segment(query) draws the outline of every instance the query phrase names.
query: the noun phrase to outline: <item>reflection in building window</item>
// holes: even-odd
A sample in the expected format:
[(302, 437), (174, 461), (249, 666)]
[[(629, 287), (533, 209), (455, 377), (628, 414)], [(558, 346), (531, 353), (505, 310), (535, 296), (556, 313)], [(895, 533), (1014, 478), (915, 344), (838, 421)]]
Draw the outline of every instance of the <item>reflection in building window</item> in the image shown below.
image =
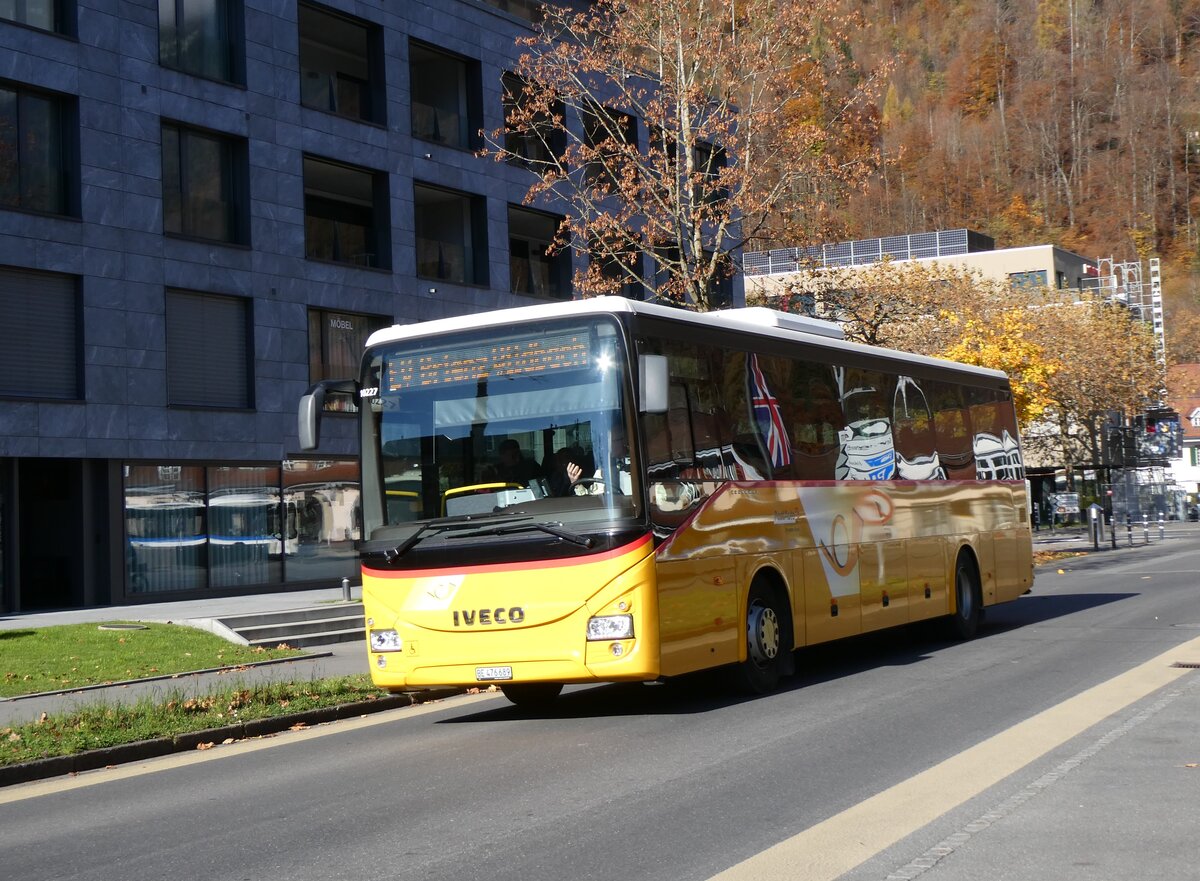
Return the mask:
[(359, 469), (355, 460), (288, 460), (283, 463), (284, 496), (288, 539), (285, 575), (287, 582), (335, 580), (354, 572), (357, 560), (354, 542), (361, 537), (361, 510), (359, 504)]
[(278, 467), (219, 466), (208, 468), (209, 579), (211, 587), (238, 587), (279, 582), (285, 543), (295, 541), (284, 532), (280, 504)]
[(354, 543), (361, 533), (357, 462), (353, 460), (286, 461), (280, 465), (238, 466), (204, 466), (163, 463), (125, 465), (126, 578), (129, 592), (134, 595), (203, 589), (256, 588), (285, 582), (331, 581), (354, 575), (357, 564)]
[(125, 470), (125, 521), (127, 544), (126, 573), (130, 593), (138, 594), (204, 588), (207, 581), (207, 540), (204, 473), (203, 467), (175, 465), (126, 465)]

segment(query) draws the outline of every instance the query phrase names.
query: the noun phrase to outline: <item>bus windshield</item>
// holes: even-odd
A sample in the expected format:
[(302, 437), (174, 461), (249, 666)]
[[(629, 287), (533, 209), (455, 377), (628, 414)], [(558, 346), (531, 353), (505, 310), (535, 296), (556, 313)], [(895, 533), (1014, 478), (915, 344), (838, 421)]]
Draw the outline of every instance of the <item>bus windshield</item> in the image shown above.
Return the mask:
[(450, 521), (521, 517), (540, 523), (578, 524), (640, 516), (641, 492), (629, 431), (626, 355), (618, 324), (604, 316), (473, 330), (458, 334), (385, 343), (368, 352), (364, 379), (363, 470), (365, 540), (399, 542), (443, 517)]

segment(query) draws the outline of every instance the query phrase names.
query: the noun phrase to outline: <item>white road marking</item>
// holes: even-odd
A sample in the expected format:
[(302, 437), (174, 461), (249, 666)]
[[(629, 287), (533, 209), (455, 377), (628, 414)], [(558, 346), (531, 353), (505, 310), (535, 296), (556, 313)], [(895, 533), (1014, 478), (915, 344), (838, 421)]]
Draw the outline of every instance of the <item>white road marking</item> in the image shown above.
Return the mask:
[(714, 876), (710, 881), (757, 881), (763, 878), (801, 878), (807, 881), (832, 881), (914, 832), (1124, 708), (1186, 675), (1190, 670), (1170, 666), (1177, 661), (1190, 661), (1200, 656), (1200, 637), (1174, 648), (1130, 670), (1038, 714), (917, 775), (890, 788)]

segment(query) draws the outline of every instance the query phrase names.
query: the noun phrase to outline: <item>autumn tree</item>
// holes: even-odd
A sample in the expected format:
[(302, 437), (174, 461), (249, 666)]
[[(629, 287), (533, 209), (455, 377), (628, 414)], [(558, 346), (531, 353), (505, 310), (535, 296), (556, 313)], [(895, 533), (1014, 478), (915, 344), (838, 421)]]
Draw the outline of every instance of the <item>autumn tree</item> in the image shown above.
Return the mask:
[[(587, 269), (576, 273), (575, 288), (585, 295), (617, 292), (624, 284), (647, 285), (652, 295), (704, 310), (714, 305), (719, 280), (732, 272), (742, 246), (780, 235), (775, 226), (783, 217), (811, 229), (820, 229), (836, 188), (856, 185), (874, 168), (880, 76), (860, 69), (847, 50), (848, 34), (865, 23), (833, 0), (598, 0), (577, 9), (551, 4), (533, 35), (520, 41), (524, 51), (506, 83), (506, 126), (487, 135), (485, 152), (499, 160), (522, 164), (536, 175), (525, 202), (563, 211), (555, 245), (589, 255)], [(658, 268), (646, 274), (643, 263)]]
[(1096, 301), (1045, 306), (1039, 313), (1030, 334), (1058, 367), (1047, 379), (1048, 405), (1042, 419), (1028, 429), (1025, 438), (1027, 447), (1051, 460), (1062, 463), (1069, 476), (1077, 464), (1100, 464), (1099, 434), (1102, 421), (1108, 412), (1136, 413), (1157, 402), (1165, 385), (1164, 368), (1157, 360), (1153, 333), (1146, 323), (1131, 319), (1125, 308)]

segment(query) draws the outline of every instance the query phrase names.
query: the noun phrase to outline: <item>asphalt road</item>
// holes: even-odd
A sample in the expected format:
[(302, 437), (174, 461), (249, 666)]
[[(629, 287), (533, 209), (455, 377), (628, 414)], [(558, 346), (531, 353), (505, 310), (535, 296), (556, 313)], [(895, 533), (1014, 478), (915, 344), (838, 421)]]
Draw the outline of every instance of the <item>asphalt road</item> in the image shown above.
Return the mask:
[(0, 875), (7, 879), (388, 879), (524, 881), (579, 879), (889, 879), (1200, 877), (1194, 817), (1199, 785), (1200, 671), (1169, 667), (1172, 659), (1200, 663), (1200, 547), (1183, 542), (1125, 557), (1090, 557), (1041, 574), (1032, 595), (990, 611), (979, 639), (953, 644), (922, 626), (799, 652), (799, 675), (777, 694), (755, 699), (730, 698), (711, 676), (652, 686), (609, 686), (568, 690), (551, 714), (524, 716), (499, 696), (471, 696), (150, 762), (0, 790)]

